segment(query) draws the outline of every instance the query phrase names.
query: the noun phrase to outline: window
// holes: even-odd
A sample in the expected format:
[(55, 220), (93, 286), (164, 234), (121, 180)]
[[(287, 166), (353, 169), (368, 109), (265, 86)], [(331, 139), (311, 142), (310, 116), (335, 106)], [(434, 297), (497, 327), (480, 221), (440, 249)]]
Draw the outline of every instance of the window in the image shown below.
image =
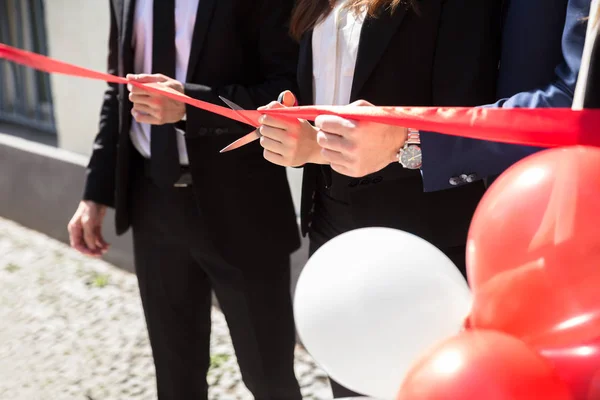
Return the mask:
[[(56, 133), (53, 111), (49, 75), (29, 68), (5, 61), (0, 60), (0, 121), (12, 123), (54, 134)], [(0, 0), (0, 42), (30, 51), (47, 55), (46, 32), (44, 16), (44, 5), (43, 0)]]

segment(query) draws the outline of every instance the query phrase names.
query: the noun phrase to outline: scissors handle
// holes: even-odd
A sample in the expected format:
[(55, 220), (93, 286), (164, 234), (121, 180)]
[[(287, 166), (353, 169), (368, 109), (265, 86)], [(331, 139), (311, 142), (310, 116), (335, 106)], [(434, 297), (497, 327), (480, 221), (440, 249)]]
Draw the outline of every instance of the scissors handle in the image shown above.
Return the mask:
[(287, 90), (282, 92), (281, 92), (277, 100), (278, 102), (286, 107), (294, 107), (298, 105), (297, 98), (291, 91)]

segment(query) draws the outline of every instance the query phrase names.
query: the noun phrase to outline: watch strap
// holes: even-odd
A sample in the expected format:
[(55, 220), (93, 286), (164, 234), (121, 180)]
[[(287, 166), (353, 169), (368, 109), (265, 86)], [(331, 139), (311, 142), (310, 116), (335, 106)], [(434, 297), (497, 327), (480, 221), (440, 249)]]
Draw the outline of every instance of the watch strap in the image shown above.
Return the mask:
[(420, 145), (420, 135), (419, 131), (411, 128), (407, 128), (408, 133), (407, 135), (407, 139), (405, 143), (405, 145)]

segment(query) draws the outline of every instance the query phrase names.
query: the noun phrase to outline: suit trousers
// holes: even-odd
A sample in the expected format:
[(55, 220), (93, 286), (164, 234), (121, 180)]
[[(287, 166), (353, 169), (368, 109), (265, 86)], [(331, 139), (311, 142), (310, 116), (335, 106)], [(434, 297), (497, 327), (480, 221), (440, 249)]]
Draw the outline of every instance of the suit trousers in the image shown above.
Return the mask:
[(134, 179), (131, 196), (131, 208), (135, 263), (141, 297), (154, 359), (159, 400), (205, 400), (208, 396), (207, 374), (210, 364), (210, 346), (212, 291), (214, 291), (227, 321), (244, 382), (257, 400), (301, 400), (300, 390), (294, 372), (295, 331), (290, 290), (290, 254), (266, 254), (260, 259), (248, 259), (244, 265), (236, 265), (223, 259), (214, 248), (198, 207), (191, 187), (159, 189), (142, 170)]
[[(316, 191), (314, 213), (310, 231), (309, 256), (311, 256), (323, 245), (330, 240), (339, 235), (346, 232), (364, 227), (354, 223), (352, 219), (351, 204), (332, 198), (322, 191)], [(465, 246), (459, 246), (443, 249), (441, 249), (455, 264), (463, 275), (466, 277)], [(330, 378), (334, 398), (362, 397), (363, 395), (350, 390)]]

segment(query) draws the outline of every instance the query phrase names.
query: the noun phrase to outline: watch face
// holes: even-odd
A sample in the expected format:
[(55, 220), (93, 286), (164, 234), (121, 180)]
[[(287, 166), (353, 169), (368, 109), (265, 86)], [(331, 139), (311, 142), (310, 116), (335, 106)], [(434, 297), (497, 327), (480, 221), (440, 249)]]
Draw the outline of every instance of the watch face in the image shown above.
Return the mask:
[(408, 169), (419, 169), (422, 164), (422, 153), (420, 147), (415, 145), (407, 147), (401, 154), (400, 161), (403, 166)]

